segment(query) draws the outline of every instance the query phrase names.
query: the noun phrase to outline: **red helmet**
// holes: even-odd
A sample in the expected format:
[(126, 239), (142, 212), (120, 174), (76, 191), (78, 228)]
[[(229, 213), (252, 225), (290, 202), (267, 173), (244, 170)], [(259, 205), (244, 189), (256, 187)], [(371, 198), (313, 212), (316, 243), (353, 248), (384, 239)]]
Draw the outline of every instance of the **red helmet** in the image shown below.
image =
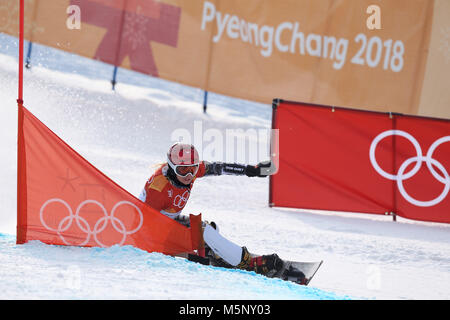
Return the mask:
[(167, 157), (169, 166), (173, 169), (176, 174), (184, 177), (190, 174), (194, 177), (197, 172), (199, 167), (200, 162), (199, 155), (197, 151), (193, 145), (189, 144), (185, 144), (177, 142), (170, 147), (167, 153)]

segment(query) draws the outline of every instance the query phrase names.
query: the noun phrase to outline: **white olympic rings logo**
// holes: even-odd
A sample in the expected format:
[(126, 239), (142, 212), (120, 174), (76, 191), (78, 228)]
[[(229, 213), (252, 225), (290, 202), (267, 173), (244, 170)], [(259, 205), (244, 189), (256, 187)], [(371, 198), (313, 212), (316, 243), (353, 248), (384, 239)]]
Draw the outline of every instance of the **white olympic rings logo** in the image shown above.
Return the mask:
[[(381, 133), (372, 141), (369, 152), (371, 164), (380, 175), (387, 179), (396, 181), (399, 190), (403, 197), (409, 202), (417, 206), (424, 207), (428, 207), (436, 205), (442, 201), (447, 195), (450, 189), (450, 178), (449, 174), (442, 164), (432, 157), (434, 152), (439, 145), (446, 142), (450, 142), (450, 136), (446, 136), (438, 139), (431, 145), (425, 157), (423, 156), (421, 148), (417, 140), (407, 132), (399, 130), (388, 130)], [(404, 137), (412, 143), (416, 151), (417, 155), (406, 160), (400, 166), (396, 175), (385, 172), (378, 164), (375, 157), (375, 151), (378, 144), (382, 139), (392, 135), (398, 135)], [(433, 200), (425, 201), (420, 201), (410, 196), (406, 191), (403, 185), (403, 181), (412, 177), (419, 171), (424, 161), (434, 178), (445, 185), (444, 189), (440, 195)], [(406, 168), (413, 162), (417, 162), (412, 170), (407, 173), (405, 173)], [(440, 175), (432, 166), (436, 166), (443, 175)]]
[(181, 196), (179, 195), (176, 196), (173, 203), (174, 205), (175, 206), (181, 209), (185, 206), (189, 198), (190, 194), (189, 190), (186, 190)]
[[(100, 233), (105, 229), (110, 220), (114, 229), (118, 232), (122, 234), (122, 240), (117, 244), (123, 245), (127, 236), (136, 232), (143, 226), (143, 215), (140, 209), (134, 204), (128, 201), (120, 201), (115, 204), (111, 211), (110, 216), (101, 202), (94, 200), (86, 200), (79, 204), (74, 215), (71, 208), (67, 202), (58, 198), (54, 198), (46, 201), (42, 206), (40, 210), (40, 221), (45, 228), (58, 234), (63, 242), (67, 245), (72, 245), (64, 237), (62, 233), (69, 229), (71, 226), (74, 219), (77, 225), (87, 236), (83, 243), (76, 245), (81, 246), (86, 245), (90, 240), (91, 236), (93, 236), (96, 243), (102, 247), (108, 247), (100, 242), (96, 235)], [(120, 205), (130, 205), (136, 209), (139, 214), (140, 221), (138, 226), (134, 230), (127, 231), (125, 225), (121, 220), (114, 216), (114, 213)], [(53, 228), (47, 225), (44, 218), (44, 210), (49, 204), (55, 202), (63, 204), (68, 210), (69, 215), (63, 218), (59, 223), (57, 228)], [(88, 204), (95, 204), (103, 211), (104, 216), (97, 220), (92, 231), (87, 220), (79, 215), (82, 208)]]

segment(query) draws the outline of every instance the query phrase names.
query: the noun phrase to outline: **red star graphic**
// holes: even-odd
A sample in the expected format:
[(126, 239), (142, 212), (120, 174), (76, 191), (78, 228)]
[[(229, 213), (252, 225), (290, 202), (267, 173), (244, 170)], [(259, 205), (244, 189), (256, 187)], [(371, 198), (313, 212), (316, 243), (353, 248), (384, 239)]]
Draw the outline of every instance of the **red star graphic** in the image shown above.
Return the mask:
[(151, 0), (128, 0), (124, 2), (116, 0), (71, 0), (71, 4), (80, 6), (81, 12), (81, 20), (86, 23), (105, 28), (107, 31), (96, 52), (94, 59), (115, 65), (120, 67), (125, 57), (129, 57), (131, 69), (157, 77), (159, 76), (150, 44), (153, 41), (175, 47), (177, 46), (181, 12), (181, 8)]
[(66, 176), (64, 177), (58, 176), (58, 178), (64, 181), (64, 183), (61, 190), (62, 192), (68, 185), (75, 193), (76, 189), (73, 185), (72, 182), (80, 178), (76, 176), (75, 177), (71, 177), (69, 172), (70, 170), (68, 167), (66, 170)]

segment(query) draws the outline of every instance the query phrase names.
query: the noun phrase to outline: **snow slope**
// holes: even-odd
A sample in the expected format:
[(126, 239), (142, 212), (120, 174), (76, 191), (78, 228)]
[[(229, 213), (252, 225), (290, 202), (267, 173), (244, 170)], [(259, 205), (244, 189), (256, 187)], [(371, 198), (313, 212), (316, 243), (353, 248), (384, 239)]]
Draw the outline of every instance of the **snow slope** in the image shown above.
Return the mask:
[[(276, 252), (283, 258), (307, 261), (325, 260), (324, 264), (308, 288), (242, 271), (221, 269), (203, 266), (157, 253), (148, 253), (132, 247), (88, 248), (50, 246), (35, 241), (19, 246), (15, 244), (16, 204), (17, 57), (17, 40), (0, 34), (0, 127), (1, 139), (0, 176), (3, 182), (0, 195), (0, 298), (7, 299), (302, 299), (450, 299), (450, 225), (402, 220), (395, 223), (387, 216), (293, 210), (268, 207), (268, 179), (224, 176), (203, 178), (196, 183), (184, 213), (202, 213), (204, 219), (216, 222), (224, 236), (254, 252), (263, 254)], [(152, 165), (163, 162), (168, 146), (182, 135), (204, 144), (202, 150), (204, 160), (251, 162), (263, 160), (226, 146), (223, 153), (208, 152), (207, 144), (212, 134), (226, 139), (228, 130), (240, 130), (242, 140), (248, 130), (270, 130), (271, 106), (209, 94), (208, 114), (202, 113), (203, 91), (123, 70), (119, 70), (117, 90), (113, 92), (110, 86), (111, 66), (36, 45), (33, 49), (32, 69), (25, 71), (24, 101), (28, 109), (95, 166), (134, 195), (138, 195), (153, 169)], [(265, 141), (257, 139), (258, 148), (263, 147)]]

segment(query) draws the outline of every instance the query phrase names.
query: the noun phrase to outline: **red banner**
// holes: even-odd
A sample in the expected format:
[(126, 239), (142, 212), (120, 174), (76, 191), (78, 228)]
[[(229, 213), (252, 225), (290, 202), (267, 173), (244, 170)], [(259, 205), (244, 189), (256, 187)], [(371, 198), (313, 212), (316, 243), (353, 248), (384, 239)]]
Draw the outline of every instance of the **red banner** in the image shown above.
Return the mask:
[(274, 206), (381, 214), (392, 212), (405, 218), (427, 221), (450, 222), (450, 177), (448, 171), (450, 164), (450, 122), (446, 120), (371, 112), (280, 101), (274, 110), (273, 129), (279, 129), (279, 171), (271, 179), (270, 203)]
[(51, 131), (26, 109), (19, 106), (18, 193), (18, 219), (17, 242), (22, 243), (32, 240), (39, 240), (48, 244), (105, 247), (113, 245), (132, 245), (147, 251), (156, 251), (171, 255), (194, 251), (196, 242), (192, 239), (191, 230), (158, 212), (133, 196), (119, 186), (90, 164)]

